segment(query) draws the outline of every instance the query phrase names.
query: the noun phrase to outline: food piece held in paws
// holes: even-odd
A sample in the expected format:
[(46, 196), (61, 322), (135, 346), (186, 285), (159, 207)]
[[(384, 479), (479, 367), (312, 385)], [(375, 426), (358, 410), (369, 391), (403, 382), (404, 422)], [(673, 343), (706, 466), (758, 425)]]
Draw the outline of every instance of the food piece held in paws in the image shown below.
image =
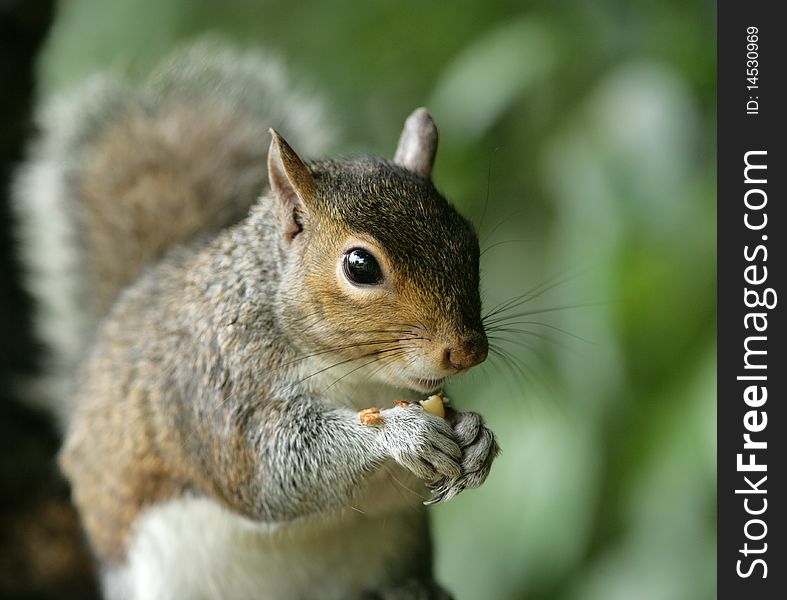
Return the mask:
[(369, 426), (379, 425), (383, 423), (383, 418), (380, 409), (374, 408), (370, 408), (359, 411), (359, 419), (362, 425)]
[(445, 413), (443, 397), (440, 393), (429, 397), (425, 400), (420, 401), (419, 404), (428, 412), (438, 417), (445, 418)]

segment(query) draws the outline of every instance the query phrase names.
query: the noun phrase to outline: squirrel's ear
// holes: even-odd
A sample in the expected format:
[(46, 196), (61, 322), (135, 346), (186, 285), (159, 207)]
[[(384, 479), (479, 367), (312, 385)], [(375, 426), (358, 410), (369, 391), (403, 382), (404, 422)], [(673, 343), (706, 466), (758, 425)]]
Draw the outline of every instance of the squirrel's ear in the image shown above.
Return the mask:
[(303, 219), (307, 211), (307, 206), (313, 196), (315, 186), (314, 181), (307, 167), (302, 160), (284, 139), (273, 129), (269, 129), (272, 139), (268, 155), (268, 171), (269, 183), (278, 203), (278, 220), (286, 240), (290, 241), (303, 230)]
[(437, 147), (438, 135), (436, 125), (427, 110), (422, 107), (417, 109), (409, 116), (405, 122), (394, 158), (394, 163), (427, 178), (431, 177)]

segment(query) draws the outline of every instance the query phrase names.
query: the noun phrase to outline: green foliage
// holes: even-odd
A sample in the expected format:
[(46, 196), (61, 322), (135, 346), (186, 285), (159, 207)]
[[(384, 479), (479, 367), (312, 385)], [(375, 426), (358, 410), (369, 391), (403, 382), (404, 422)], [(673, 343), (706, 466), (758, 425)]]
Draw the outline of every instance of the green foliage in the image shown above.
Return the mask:
[(149, 0), (71, 0), (64, 3), (40, 68), (43, 95), (66, 88), (96, 69), (114, 66), (138, 74), (178, 42), (208, 32), (223, 34), (240, 45), (261, 46), (286, 57), (292, 71), (322, 90), (336, 108), (338, 128), (348, 132), (342, 148), (391, 155), (403, 119), (414, 106), (428, 104), (442, 130), (435, 181), (479, 226), (482, 240), (485, 298), (488, 307), (549, 281), (555, 283), (521, 306), (520, 311), (572, 307), (518, 317), (520, 332), (497, 332), (510, 361), (497, 357), (449, 388), (456, 405), (481, 411), (498, 434), (504, 452), (485, 486), (435, 510), (439, 576), (463, 599), (693, 599), (715, 597), (715, 172), (715, 66), (712, 5), (702, 2), (636, 2), (567, 0), (535, 3), (465, 0), (450, 3), (372, 1), (363, 3)]

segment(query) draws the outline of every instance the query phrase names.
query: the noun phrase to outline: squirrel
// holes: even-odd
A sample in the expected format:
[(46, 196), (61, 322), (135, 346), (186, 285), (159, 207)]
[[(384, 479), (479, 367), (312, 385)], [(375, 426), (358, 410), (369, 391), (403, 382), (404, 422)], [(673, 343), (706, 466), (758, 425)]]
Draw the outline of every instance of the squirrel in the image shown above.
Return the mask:
[[(320, 152), (330, 138), (323, 109), (311, 98), (287, 84), (283, 69), (269, 57), (198, 45), (175, 54), (136, 87), (104, 75), (43, 111), (40, 134), (14, 188), (29, 287), (38, 303), (37, 329), (50, 350), (49, 381), (42, 389), (60, 408), (66, 436), (58, 457), (99, 567), (103, 594), (110, 599), (213, 598), (424, 599), (452, 597), (433, 577), (427, 505), (442, 502), (483, 483), (500, 448), (479, 414), (446, 407), (445, 419), (429, 413), (414, 400), (441, 389), (446, 378), (465, 372), (486, 359), (488, 344), (481, 318), (478, 241), (473, 227), (437, 190), (431, 179), (438, 132), (427, 110), (419, 107), (407, 119), (392, 161), (376, 158), (304, 161), (278, 131), (285, 131), (311, 152)], [(361, 424), (357, 411), (370, 406), (383, 407), (376, 425)]]

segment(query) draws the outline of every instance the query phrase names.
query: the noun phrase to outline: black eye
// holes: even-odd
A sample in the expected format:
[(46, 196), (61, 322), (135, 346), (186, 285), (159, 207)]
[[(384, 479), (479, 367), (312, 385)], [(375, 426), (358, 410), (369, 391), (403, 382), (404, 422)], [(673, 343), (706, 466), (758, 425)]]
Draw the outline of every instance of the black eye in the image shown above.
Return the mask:
[(346, 254), (344, 265), (346, 275), (354, 283), (365, 285), (374, 285), (382, 282), (382, 272), (377, 260), (373, 257), (371, 253), (363, 249), (353, 249)]

